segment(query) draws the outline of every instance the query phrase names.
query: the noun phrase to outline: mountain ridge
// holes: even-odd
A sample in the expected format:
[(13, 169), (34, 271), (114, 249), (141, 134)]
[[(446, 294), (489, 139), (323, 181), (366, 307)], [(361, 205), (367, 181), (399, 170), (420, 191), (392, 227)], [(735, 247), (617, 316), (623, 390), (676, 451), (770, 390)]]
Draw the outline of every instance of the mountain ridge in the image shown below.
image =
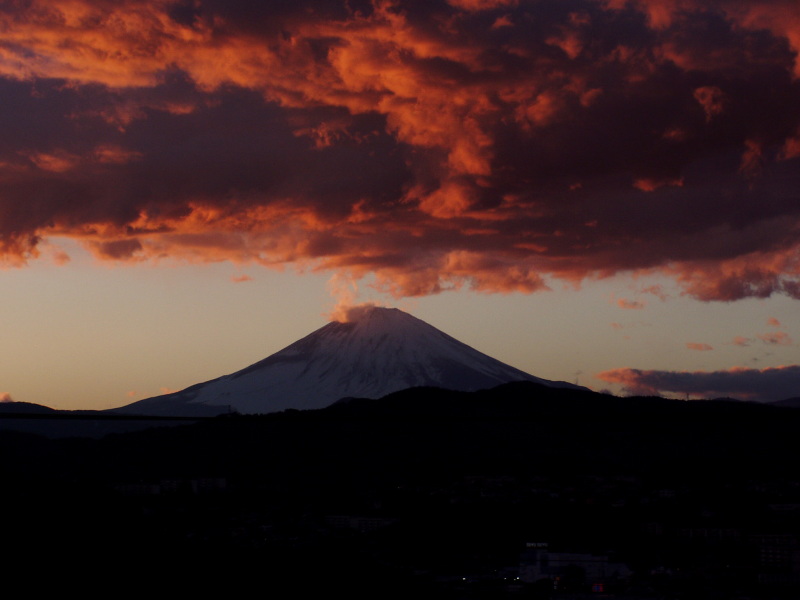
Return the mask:
[(267, 413), (290, 409), (321, 409), (345, 397), (380, 398), (393, 392), (413, 387), (430, 386), (466, 391), (474, 391), (513, 381), (531, 381), (549, 386), (584, 389), (569, 383), (540, 378), (501, 362), (461, 342), (421, 320), (398, 309), (372, 306), (349, 312), (353, 320), (331, 322), (271, 355), (236, 372), (190, 386), (181, 391), (145, 399), (114, 410), (133, 414), (212, 415), (226, 412)]

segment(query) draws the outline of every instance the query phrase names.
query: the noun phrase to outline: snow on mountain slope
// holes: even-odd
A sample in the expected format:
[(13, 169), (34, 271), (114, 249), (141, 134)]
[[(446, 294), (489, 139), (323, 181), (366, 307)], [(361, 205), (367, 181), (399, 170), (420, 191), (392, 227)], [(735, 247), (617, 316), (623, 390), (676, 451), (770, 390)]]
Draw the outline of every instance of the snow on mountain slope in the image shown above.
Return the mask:
[(161, 414), (182, 415), (217, 414), (233, 410), (243, 413), (267, 413), (290, 409), (315, 409), (327, 406), (344, 397), (378, 398), (398, 390), (419, 386), (431, 386), (467, 391), (487, 388), (512, 381), (526, 380), (559, 387), (577, 387), (564, 382), (554, 382), (534, 377), (475, 350), (422, 321), (397, 309), (363, 306), (351, 310), (348, 322), (331, 322), (280, 351), (240, 371), (170, 394), (142, 400), (115, 411), (136, 414)]

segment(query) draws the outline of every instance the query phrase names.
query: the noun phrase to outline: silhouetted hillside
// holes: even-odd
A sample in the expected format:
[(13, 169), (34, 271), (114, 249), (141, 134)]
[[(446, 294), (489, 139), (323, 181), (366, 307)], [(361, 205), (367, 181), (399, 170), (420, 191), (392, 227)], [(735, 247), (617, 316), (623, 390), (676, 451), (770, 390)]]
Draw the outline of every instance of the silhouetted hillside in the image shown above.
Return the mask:
[(58, 412), (53, 409), (48, 407), (32, 403), (11, 401), (12, 402), (0, 402), (0, 414), (44, 414)]
[[(23, 553), (76, 558), (75, 550), (109, 570), (144, 562), (155, 570), (174, 569), (189, 581), (224, 584), (224, 573), (237, 572), (237, 582), (284, 585), (356, 588), (368, 596), (394, 580), (397, 593), (432, 589), (442, 598), (476, 597), (477, 586), (466, 590), (448, 582), (457, 574), (486, 577), (502, 568), (516, 568), (526, 542), (545, 542), (566, 552), (614, 552), (648, 585), (689, 586), (671, 576), (666, 583), (653, 582), (652, 569), (679, 569), (697, 579), (680, 598), (736, 597), (700, 594), (734, 579), (738, 589), (756, 589), (771, 571), (759, 562), (759, 536), (769, 533), (797, 539), (800, 501), (800, 410), (732, 401), (678, 401), (655, 398), (622, 398), (522, 383), (471, 393), (417, 387), (378, 400), (348, 399), (322, 410), (252, 416), (233, 415), (93, 439), (52, 439), (10, 432), (0, 434), (6, 500), (16, 518), (6, 539)], [(796, 588), (772, 587), (770, 592), (789, 599)], [(717, 562), (723, 558), (737, 570), (719, 574)], [(715, 545), (716, 535), (731, 535), (724, 546)], [(495, 588), (486, 598), (512, 592)]]
[(779, 406), (795, 408), (800, 408), (800, 397), (794, 397), (772, 403), (773, 404)]

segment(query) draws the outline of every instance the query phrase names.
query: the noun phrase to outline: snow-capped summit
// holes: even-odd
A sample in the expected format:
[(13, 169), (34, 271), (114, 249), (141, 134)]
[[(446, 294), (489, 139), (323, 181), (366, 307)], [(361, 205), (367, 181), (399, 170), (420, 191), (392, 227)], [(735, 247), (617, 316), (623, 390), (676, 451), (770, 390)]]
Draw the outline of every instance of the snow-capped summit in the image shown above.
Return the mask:
[(558, 387), (576, 387), (564, 382), (553, 382), (535, 377), (490, 357), (451, 337), (419, 319), (397, 309), (360, 305), (347, 310), (342, 321), (331, 322), (274, 354), (240, 371), (166, 395), (146, 399), (116, 410), (127, 413), (184, 415), (213, 414), (234, 410), (241, 413), (267, 413), (290, 409), (314, 409), (326, 407), (344, 397), (378, 398), (409, 387), (432, 386), (456, 390), (469, 391), (492, 387), (512, 381), (527, 380)]

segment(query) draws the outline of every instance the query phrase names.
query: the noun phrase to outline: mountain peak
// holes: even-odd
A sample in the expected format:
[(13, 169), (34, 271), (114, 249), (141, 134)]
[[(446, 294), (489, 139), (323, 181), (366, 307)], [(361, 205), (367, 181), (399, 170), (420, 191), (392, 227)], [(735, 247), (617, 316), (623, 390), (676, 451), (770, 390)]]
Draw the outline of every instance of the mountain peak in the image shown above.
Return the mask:
[(364, 304), (346, 308), (346, 313), (333, 323), (351, 326), (362, 335), (370, 336), (382, 331), (393, 334), (398, 334), (410, 328), (413, 332), (421, 327), (435, 329), (423, 321), (402, 310), (395, 308), (383, 307), (370, 304)]
[(231, 409), (244, 413), (267, 413), (290, 409), (314, 409), (326, 407), (344, 397), (379, 398), (394, 392), (412, 387), (428, 386), (464, 391), (475, 391), (514, 381), (532, 381), (555, 387), (576, 387), (564, 382), (553, 382), (533, 376), (475, 350), (423, 321), (398, 309), (362, 304), (340, 311), (335, 320), (270, 356), (239, 371), (205, 383), (194, 385), (182, 391), (141, 401), (117, 410), (142, 414), (164, 414), (181, 415), (219, 413)]
[(331, 315), (331, 322), (349, 323), (361, 322), (373, 318), (389, 319), (392, 318), (400, 318), (403, 316), (412, 316), (396, 308), (383, 307), (372, 303), (362, 303), (362, 304), (343, 306), (337, 307)]

